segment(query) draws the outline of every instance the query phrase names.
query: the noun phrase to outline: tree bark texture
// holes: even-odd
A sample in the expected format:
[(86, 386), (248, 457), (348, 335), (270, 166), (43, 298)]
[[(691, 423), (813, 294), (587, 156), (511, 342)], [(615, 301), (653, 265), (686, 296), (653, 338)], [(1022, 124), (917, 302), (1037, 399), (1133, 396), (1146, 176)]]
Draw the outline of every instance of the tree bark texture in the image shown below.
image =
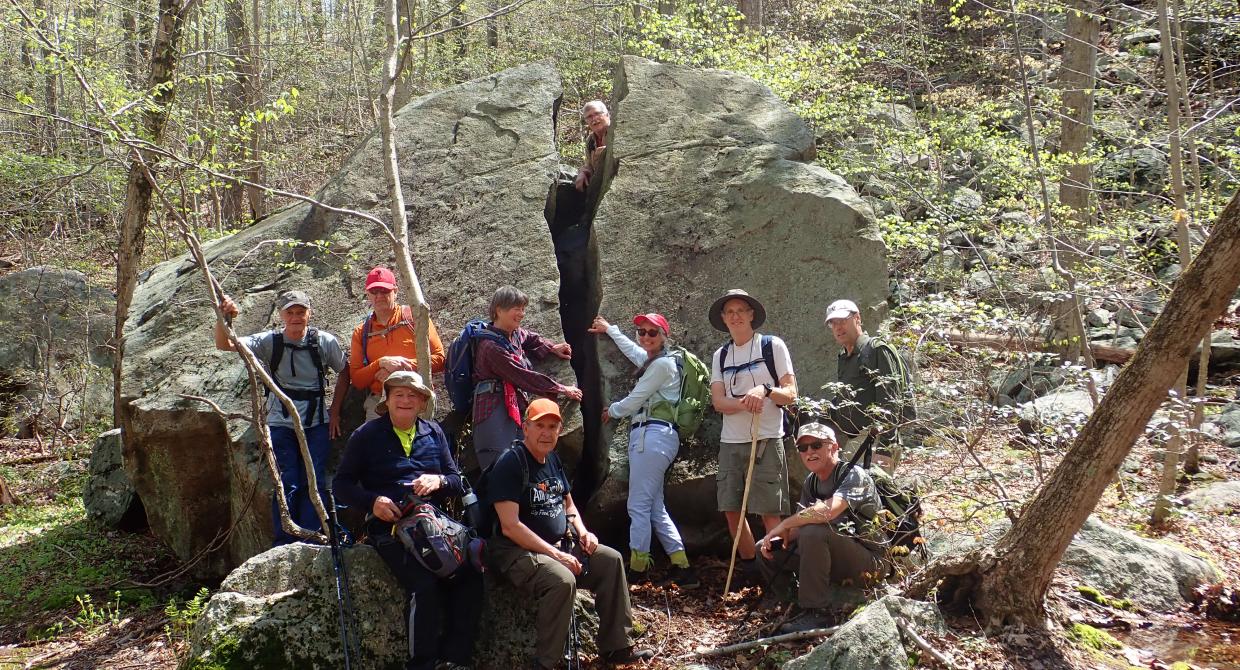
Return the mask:
[[(152, 189), (145, 175), (143, 161), (152, 168), (158, 160), (158, 154), (144, 152), (132, 159), (127, 181), (125, 206), (118, 230), (117, 276), (116, 287), (115, 354), (113, 370), (115, 425), (120, 425), (121, 397), (124, 356), (124, 326), (132, 300), (143, 253), (147, 220), (151, 209)], [(168, 118), (168, 107), (174, 102), (175, 90), (171, 85), (177, 63), (179, 47), (187, 17), (195, 0), (160, 0), (157, 28), (154, 41), (148, 88), (152, 93), (152, 105), (144, 113), (143, 123), (147, 140), (156, 144), (161, 143)]]
[[(408, 241), (408, 224), (394, 137), (394, 108), (400, 51), (398, 0), (388, 0), (386, 11), (387, 54), (384, 69), (384, 87), (379, 101), (381, 134), (392, 224), (388, 233), (392, 240), (398, 272), (403, 283), (412, 297), (411, 306), (415, 322), (415, 349), (419, 373), (424, 380), (431, 380), (431, 364), (429, 350), (429, 308), (425, 300), (411, 257)], [(423, 415), (430, 418), (434, 412), (434, 400), (432, 396)]]
[(1060, 152), (1083, 159), (1069, 164), (1059, 191), (1060, 201), (1071, 209), (1074, 222), (1079, 230), (1083, 230), (1093, 218), (1090, 203), (1092, 190), (1091, 167), (1083, 155), (1091, 142), (1098, 42), (1100, 33), (1099, 2), (1095, 0), (1077, 0), (1067, 11), (1067, 32), (1062, 63), (1063, 104), (1064, 110)]
[(1181, 375), (1194, 348), (1225, 308), (1240, 282), (1240, 192), (1227, 205), (1202, 250), (1177, 283), (1165, 307), (1126, 366), (1081, 431), (1068, 453), (1017, 521), (994, 547), (995, 562), (987, 569), (983, 565), (974, 603), (991, 625), (1012, 622), (1041, 626), (1044, 616), (1044, 600), (1053, 572), (1072, 538), (1086, 520), (1156, 409), (1166, 400), (1168, 390)]

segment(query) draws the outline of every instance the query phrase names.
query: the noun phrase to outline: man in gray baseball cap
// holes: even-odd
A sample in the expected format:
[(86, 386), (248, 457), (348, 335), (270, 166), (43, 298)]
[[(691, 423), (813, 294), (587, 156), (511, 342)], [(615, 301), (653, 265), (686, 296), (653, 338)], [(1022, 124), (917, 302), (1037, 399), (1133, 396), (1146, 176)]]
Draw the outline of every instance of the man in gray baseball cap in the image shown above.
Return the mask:
[(831, 428), (821, 423), (807, 423), (797, 431), (796, 449), (808, 472), (796, 512), (767, 533), (758, 543), (761, 561), (759, 566), (769, 583), (786, 570), (798, 575), (798, 604), (802, 610), (801, 615), (781, 628), (781, 632), (796, 632), (831, 625), (828, 608), (834, 601), (833, 584), (850, 583), (859, 586), (882, 577), (886, 570), (883, 560), (888, 545), (881, 530), (871, 523), (882, 506), (874, 482), (863, 467), (850, 467), (839, 459), (839, 445)]
[[(292, 400), (297, 412), (292, 414), (275, 398), (269, 395), (267, 421), (291, 519), (298, 525), (312, 531), (320, 531), (320, 522), (311, 501), (307, 474), (302, 461), (294, 426), (295, 420), (303, 427), (321, 497), (327, 507), (325, 468), (330, 450), (329, 413), (325, 405), (327, 368), (339, 373), (346, 367), (346, 357), (337, 339), (333, 334), (310, 327), (313, 303), (306, 291), (286, 290), (274, 299), (283, 328), (264, 331), (239, 338), (241, 344), (266, 366), (277, 386)], [(273, 499), (272, 514), (275, 546), (295, 542), (296, 538), (286, 533), (282, 528), (277, 504)], [(220, 350), (235, 351), (224, 323), (217, 320), (214, 330), (215, 345)], [(240, 313), (240, 307), (226, 295), (221, 306), (225, 316), (234, 320)], [(332, 399), (334, 406), (344, 399), (341, 393)]]

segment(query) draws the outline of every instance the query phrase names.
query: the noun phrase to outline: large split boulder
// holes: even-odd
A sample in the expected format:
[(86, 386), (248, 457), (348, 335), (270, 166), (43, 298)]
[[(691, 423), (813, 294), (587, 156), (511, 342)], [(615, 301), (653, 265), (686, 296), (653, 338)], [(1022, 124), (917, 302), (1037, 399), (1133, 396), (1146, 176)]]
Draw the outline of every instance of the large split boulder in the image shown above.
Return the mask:
[[(759, 331), (778, 335), (788, 343), (801, 394), (813, 395), (834, 378), (836, 346), (823, 323), (824, 308), (834, 298), (850, 297), (862, 307), (865, 325), (875, 332), (884, 314), (888, 283), (885, 248), (870, 209), (844, 180), (812, 162), (816, 154), (813, 134), (806, 124), (765, 86), (736, 73), (663, 64), (626, 56), (617, 67), (613, 118), (601, 191), (593, 222), (600, 312), (629, 332), (632, 315), (656, 310), (670, 319), (673, 339), (706, 361), (728, 336), (709, 326), (707, 309), (728, 288), (744, 288), (763, 302), (769, 318)], [(718, 419), (711, 417), (698, 433), (698, 442), (684, 446), (667, 483), (667, 503), (693, 549), (727, 537), (713, 502)], [(601, 488), (590, 504), (591, 523), (623, 532), (627, 483), (627, 423), (609, 424), (600, 439), (608, 444), (607, 460), (599, 459)], [(602, 399), (611, 402), (631, 390), (634, 368), (604, 335), (597, 341)]]
[[(493, 289), (504, 284), (518, 285), (531, 297), (525, 325), (552, 338), (561, 339), (557, 269), (552, 239), (543, 215), (545, 195), (557, 169), (553, 113), (560, 96), (560, 77), (551, 65), (538, 62), (472, 81), (411, 101), (395, 115), (395, 137), (410, 225), (413, 259), (437, 325), (447, 344), (468, 319), (484, 315)], [(123, 417), (125, 465), (146, 507), (152, 530), (184, 560), (210, 547), (211, 552), (194, 566), (202, 574), (219, 576), (270, 546), (270, 482), (248, 422), (227, 421), (184, 394), (211, 397), (227, 412), (249, 411), (248, 382), (237, 354), (215, 351), (211, 334), (214, 321), (202, 275), (183, 257), (154, 267), (138, 286), (128, 325)], [(361, 279), (368, 266), (393, 262), (391, 246), (374, 224), (302, 202), (283, 209), (244, 231), (206, 245), (205, 252), (224, 288), (243, 309), (233, 325), (240, 334), (269, 329), (277, 320), (273, 299), (281, 290), (305, 289), (314, 299), (313, 325), (337, 334), (347, 346), (351, 330), (367, 313)], [(367, 211), (386, 221), (389, 217), (380, 140), (376, 133), (361, 144), (315, 197), (329, 206)], [(570, 412), (562, 448), (571, 456), (581, 450), (581, 415)], [(576, 383), (569, 364), (556, 360), (543, 369), (567, 383)]]
[(20, 437), (26, 437), (34, 428), (31, 423), (42, 420), (50, 424), (64, 418), (70, 426), (111, 419), (111, 373), (112, 357), (110, 343), (114, 329), (115, 299), (109, 290), (91, 284), (82, 272), (46, 266), (40, 266), (0, 276), (0, 425), (15, 425)]
[[(246, 561), (226, 578), (217, 592), (212, 596), (191, 633), (191, 657), (198, 661), (227, 669), (344, 668), (336, 571), (331, 548), (297, 543), (272, 549)], [(408, 648), (404, 593), (376, 551), (366, 544), (342, 550), (360, 658), (352, 658), (354, 667), (395, 670), (404, 667)], [(483, 670), (499, 670), (524, 666), (535, 651), (535, 612), (527, 599), (506, 583), (488, 576), (487, 596), (474, 657), (475, 666)], [(579, 591), (576, 605), (583, 651), (595, 654), (594, 640), (599, 626), (589, 592)]]

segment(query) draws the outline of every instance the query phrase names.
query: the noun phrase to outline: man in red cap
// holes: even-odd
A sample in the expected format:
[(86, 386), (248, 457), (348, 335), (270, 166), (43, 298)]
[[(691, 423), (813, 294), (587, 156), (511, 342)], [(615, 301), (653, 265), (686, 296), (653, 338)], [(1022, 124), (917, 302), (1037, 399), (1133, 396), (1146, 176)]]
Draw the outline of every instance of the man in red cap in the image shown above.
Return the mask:
[(536, 650), (533, 668), (555, 668), (560, 661), (569, 630), (578, 585), (594, 591), (599, 618), (598, 647), (604, 664), (628, 663), (654, 657), (649, 649), (634, 649), (631, 636), (633, 628), (631, 605), (621, 554), (602, 544), (585, 526), (571, 496), (571, 486), (555, 450), (562, 424), (561, 411), (555, 401), (539, 397), (528, 405), (523, 426), (524, 441), (516, 443), (496, 460), (487, 477), (488, 499), (494, 506), (501, 533), (492, 537), (487, 548), (487, 560), (493, 570), (509, 579), (520, 591), (537, 599)]
[[(353, 386), (370, 394), (365, 403), (367, 421), (376, 418), (375, 408), (383, 391), (383, 383), (390, 374), (398, 370), (416, 371), (418, 367), (415, 344), (415, 327), (410, 306), (397, 304), (398, 292), (395, 275), (386, 267), (376, 267), (368, 273), (365, 285), (366, 297), (373, 310), (364, 322), (355, 327), (352, 336), (349, 363), (349, 373)], [(446, 360), (445, 350), (432, 320), (428, 324), (431, 367), (433, 373), (443, 372)], [(339, 433), (339, 415), (332, 416), (333, 434)]]

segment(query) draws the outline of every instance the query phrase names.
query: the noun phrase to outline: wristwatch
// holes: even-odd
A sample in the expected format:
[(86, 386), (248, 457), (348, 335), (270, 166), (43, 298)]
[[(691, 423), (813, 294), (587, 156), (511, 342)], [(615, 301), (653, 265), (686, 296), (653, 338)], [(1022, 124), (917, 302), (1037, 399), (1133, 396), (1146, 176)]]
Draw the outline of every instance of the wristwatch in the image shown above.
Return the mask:
[(765, 390), (764, 397), (770, 397), (772, 393), (773, 389), (770, 384), (762, 384)]

